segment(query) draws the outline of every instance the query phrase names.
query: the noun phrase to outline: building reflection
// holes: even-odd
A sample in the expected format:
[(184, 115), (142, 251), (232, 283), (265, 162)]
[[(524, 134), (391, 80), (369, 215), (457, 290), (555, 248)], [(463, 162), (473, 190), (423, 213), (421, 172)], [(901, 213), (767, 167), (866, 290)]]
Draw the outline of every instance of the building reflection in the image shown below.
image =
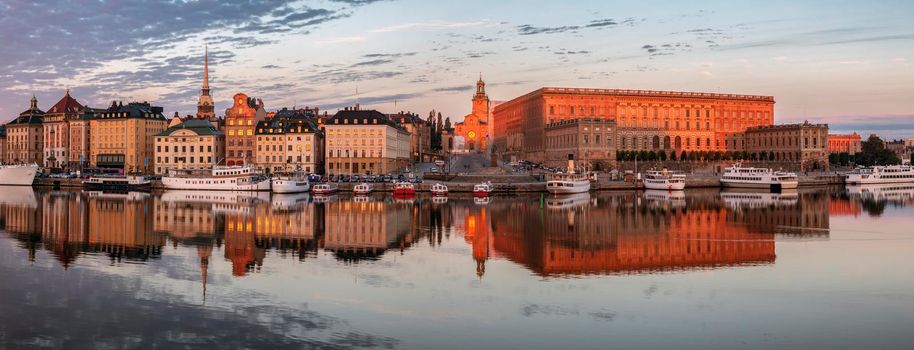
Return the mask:
[(28, 188), (0, 189), (0, 224), (27, 249), (32, 260), (39, 250), (50, 253), (67, 268), (82, 254), (104, 254), (117, 261), (124, 259), (142, 261), (161, 256), (165, 245), (192, 247), (199, 261), (200, 277), (205, 286), (214, 255), (220, 255), (237, 278), (260, 270), (268, 259), (289, 257), (305, 260), (323, 253), (346, 263), (376, 260), (393, 249), (402, 254), (420, 242), (436, 248), (456, 234), (470, 247), (474, 274), (484, 278), (489, 259), (507, 259), (543, 276), (646, 273), (774, 263), (776, 257), (774, 240), (794, 237), (828, 239), (829, 214), (844, 215), (866, 210), (866, 204), (850, 192), (837, 195), (822, 191), (804, 191), (775, 194), (746, 192), (689, 191), (685, 194), (653, 192), (588, 194), (565, 197), (532, 195), (493, 198), (487, 205), (479, 205), (469, 197), (454, 196), (444, 201), (421, 197), (407, 201), (396, 201), (380, 194), (354, 200), (344, 195), (320, 202), (306, 194), (294, 195), (189, 191), (167, 191), (159, 194), (46, 191), (33, 192)]
[(713, 268), (745, 265), (768, 264), (775, 262), (775, 234), (828, 235), (828, 199), (825, 193), (794, 194), (783, 197), (725, 196), (710, 192), (691, 194), (687, 197), (632, 194), (610, 194), (595, 196), (587, 200), (546, 201), (546, 206), (534, 205), (534, 200), (518, 200), (489, 205), (485, 216), (491, 223), (486, 243), (477, 243), (476, 237), (482, 233), (467, 227), (466, 236), (472, 245), (474, 258), (501, 256), (526, 267), (535, 273), (545, 276), (642, 273)]

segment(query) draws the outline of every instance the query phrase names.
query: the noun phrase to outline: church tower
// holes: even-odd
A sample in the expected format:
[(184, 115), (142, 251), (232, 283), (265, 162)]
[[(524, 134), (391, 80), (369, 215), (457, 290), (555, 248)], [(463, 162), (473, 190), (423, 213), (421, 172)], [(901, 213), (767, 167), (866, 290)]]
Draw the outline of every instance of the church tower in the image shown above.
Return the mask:
[(204, 77), (201, 92), (198, 103), (196, 117), (201, 118), (210, 119), (215, 117), (214, 108), (214, 104), (212, 96), (210, 94), (208, 71), (208, 48), (205, 49), (204, 66)]
[(476, 93), (473, 98), (472, 114), (473, 114), (480, 118), (481, 121), (485, 122), (489, 122), (489, 99), (485, 91), (485, 84), (480, 74), (479, 81), (478, 79), (477, 84)]

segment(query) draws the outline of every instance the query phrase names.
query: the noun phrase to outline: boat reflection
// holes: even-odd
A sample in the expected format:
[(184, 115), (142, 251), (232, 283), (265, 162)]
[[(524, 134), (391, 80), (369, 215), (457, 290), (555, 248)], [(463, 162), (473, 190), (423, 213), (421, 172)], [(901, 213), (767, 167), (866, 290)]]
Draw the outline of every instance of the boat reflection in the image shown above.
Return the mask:
[(214, 256), (221, 254), (236, 278), (258, 272), (271, 259), (294, 257), (302, 261), (326, 255), (348, 264), (375, 261), (393, 249), (404, 254), (420, 240), (435, 247), (454, 237), (470, 246), (476, 275), (484, 277), (489, 259), (506, 259), (543, 276), (646, 273), (718, 268), (774, 263), (776, 239), (828, 239), (830, 209), (839, 214), (861, 210), (855, 195), (835, 199), (822, 190), (780, 193), (755, 193), (707, 191), (581, 194), (563, 197), (519, 195), (488, 203), (489, 198), (419, 196), (405, 201), (382, 195), (357, 197), (292, 195), (247, 192), (173, 191), (149, 194), (48, 191), (31, 192), (0, 187), (0, 223), (34, 257), (37, 251), (50, 251), (66, 268), (82, 254), (107, 254), (115, 262), (127, 259), (141, 262), (160, 257), (166, 245), (196, 247), (203, 281)]

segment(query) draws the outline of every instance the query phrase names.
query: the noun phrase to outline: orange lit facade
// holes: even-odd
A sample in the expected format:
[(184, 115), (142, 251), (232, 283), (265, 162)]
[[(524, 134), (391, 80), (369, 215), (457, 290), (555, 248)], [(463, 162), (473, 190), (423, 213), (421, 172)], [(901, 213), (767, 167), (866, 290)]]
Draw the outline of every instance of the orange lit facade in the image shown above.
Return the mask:
[(615, 120), (618, 128), (617, 149), (621, 151), (641, 150), (654, 151), (720, 151), (743, 150), (745, 146), (742, 134), (748, 127), (774, 124), (774, 97), (767, 96), (659, 91), (545, 87), (496, 106), (493, 113), (495, 147), (497, 154), (503, 158), (524, 159), (541, 162), (545, 160), (546, 143), (545, 128), (547, 124), (570, 119), (591, 118)]
[(828, 134), (828, 153), (842, 153), (855, 154), (861, 152), (862, 149), (861, 136), (855, 132), (851, 134)]
[(225, 114), (226, 124), (225, 128), (226, 140), (226, 153), (225, 164), (230, 166), (235, 165), (242, 165), (255, 162), (255, 133), (256, 125), (267, 117), (265, 112), (262, 100), (252, 98), (243, 93), (236, 93), (233, 99), (233, 106), (227, 109)]
[(454, 135), (463, 137), (466, 150), (471, 151), (482, 152), (486, 150), (488, 139), (488, 124), (490, 120), (490, 101), (485, 91), (485, 84), (481, 77), (477, 82), (477, 87), (476, 92), (472, 100), (472, 112), (464, 117), (463, 121), (459, 122), (454, 125)]

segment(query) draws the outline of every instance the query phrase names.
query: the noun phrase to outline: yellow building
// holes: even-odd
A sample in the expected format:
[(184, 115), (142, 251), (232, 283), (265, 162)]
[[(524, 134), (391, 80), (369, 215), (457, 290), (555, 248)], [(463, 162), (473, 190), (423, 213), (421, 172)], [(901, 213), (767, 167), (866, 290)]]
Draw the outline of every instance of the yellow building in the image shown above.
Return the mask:
[(326, 172), (333, 174), (379, 174), (390, 173), (409, 165), (410, 153), (410, 134), (383, 114), (374, 110), (345, 109), (336, 113), (332, 118), (326, 119), (324, 126), (326, 145), (326, 151), (325, 158), (327, 166)]
[(29, 163), (42, 164), (43, 148), (43, 132), (42, 122), (45, 112), (39, 109), (37, 105), (37, 99), (33, 96), (30, 101), (30, 108), (22, 113), (15, 119), (6, 124), (7, 143), (6, 144), (7, 149), (5, 162), (8, 164), (20, 164)]
[(103, 112), (97, 114), (90, 122), (90, 165), (94, 167), (117, 168), (129, 172), (152, 173), (155, 168), (154, 136), (165, 130), (167, 121), (162, 113), (162, 107), (152, 106), (148, 103), (133, 102), (126, 105), (120, 103), (114, 104)]
[(223, 161), (225, 154), (224, 148), (225, 142), (224, 133), (218, 130), (206, 119), (192, 119), (171, 127), (155, 136), (155, 174), (164, 174), (170, 169), (209, 169)]
[(306, 117), (285, 118), (278, 114), (270, 120), (258, 122), (255, 132), (256, 138), (255, 162), (257, 167), (263, 171), (268, 172), (301, 170), (307, 173), (321, 173), (323, 155), (322, 148), (322, 133), (318, 129), (312, 118)]

